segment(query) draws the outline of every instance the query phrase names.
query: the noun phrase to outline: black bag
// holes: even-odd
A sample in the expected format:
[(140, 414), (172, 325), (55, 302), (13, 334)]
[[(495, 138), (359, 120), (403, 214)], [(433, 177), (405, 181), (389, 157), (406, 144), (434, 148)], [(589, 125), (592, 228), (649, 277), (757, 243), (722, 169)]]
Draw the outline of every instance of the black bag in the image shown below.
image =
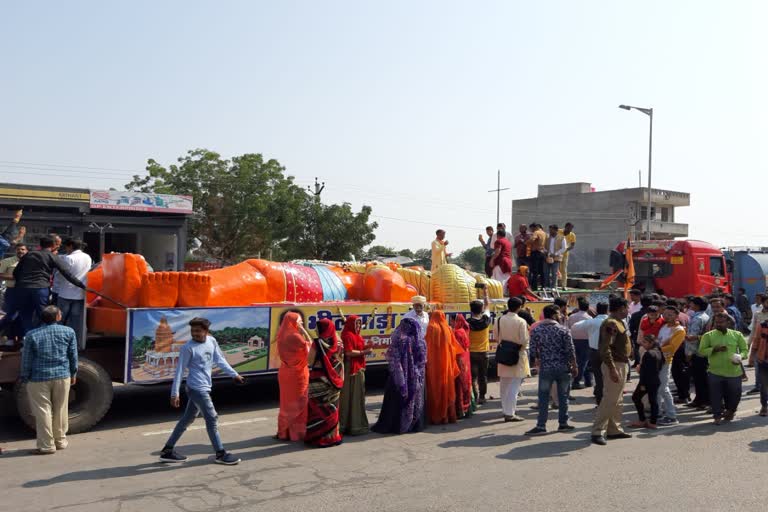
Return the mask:
[(504, 341), (501, 331), (500, 324), (500, 317), (497, 322), (499, 337), (503, 339), (498, 343), (495, 356), (496, 363), (508, 366), (515, 366), (518, 364), (520, 357), (520, 351), (522, 346), (516, 343), (509, 341)]
[(508, 366), (515, 366), (519, 363), (521, 345), (513, 342), (503, 340), (498, 343), (495, 356), (496, 362), (498, 364), (502, 364)]

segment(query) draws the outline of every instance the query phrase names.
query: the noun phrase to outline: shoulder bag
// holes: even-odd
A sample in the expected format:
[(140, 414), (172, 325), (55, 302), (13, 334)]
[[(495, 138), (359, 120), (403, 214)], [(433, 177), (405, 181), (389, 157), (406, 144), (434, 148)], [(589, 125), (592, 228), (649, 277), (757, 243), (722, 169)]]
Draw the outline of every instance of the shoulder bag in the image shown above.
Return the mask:
[(500, 319), (499, 317), (498, 323), (499, 337), (503, 339), (498, 342), (495, 355), (496, 363), (505, 365), (506, 366), (516, 366), (519, 362), (521, 345), (510, 341), (504, 341), (501, 332)]

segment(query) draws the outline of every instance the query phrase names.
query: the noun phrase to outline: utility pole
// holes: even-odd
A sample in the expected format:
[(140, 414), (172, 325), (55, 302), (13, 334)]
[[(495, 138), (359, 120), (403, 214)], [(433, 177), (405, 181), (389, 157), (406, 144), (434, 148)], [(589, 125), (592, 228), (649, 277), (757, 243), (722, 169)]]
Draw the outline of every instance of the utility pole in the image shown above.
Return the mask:
[(487, 191), (490, 193), (493, 192), (497, 192), (497, 226), (500, 222), (500, 191), (510, 190), (510, 188), (501, 188), (500, 177), (500, 170), (497, 170), (497, 189)]

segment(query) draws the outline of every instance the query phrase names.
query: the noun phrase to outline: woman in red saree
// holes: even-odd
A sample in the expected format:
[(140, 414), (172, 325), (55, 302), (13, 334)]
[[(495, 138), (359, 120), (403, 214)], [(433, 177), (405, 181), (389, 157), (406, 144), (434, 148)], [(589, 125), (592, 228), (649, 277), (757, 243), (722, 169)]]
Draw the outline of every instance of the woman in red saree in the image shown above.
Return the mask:
[(277, 348), (281, 363), (278, 372), (278, 376), (280, 399), (280, 408), (278, 418), (278, 429), (276, 438), (281, 440), (300, 441), (304, 439), (306, 430), (307, 418), (309, 371), (307, 364), (307, 358), (311, 342), (311, 338), (304, 328), (302, 318), (297, 312), (288, 312), (283, 319), (276, 338)]
[(309, 378), (309, 402), (305, 443), (318, 447), (328, 447), (337, 445), (343, 442), (339, 427), (339, 401), (344, 379), (343, 350), (332, 320), (326, 318), (318, 321), (317, 326), (319, 337), (313, 341), (308, 358), (310, 371)]
[(456, 404), (457, 416), (460, 418), (471, 416), (473, 411), (472, 404), (472, 385), (471, 372), (470, 353), (469, 324), (463, 314), (456, 314), (453, 326), (454, 334), (458, 345), (457, 350), (457, 363), (460, 373), (456, 381)]
[(458, 343), (442, 311), (433, 311), (430, 315), (430, 319), (426, 333), (427, 355), (426, 377), (427, 391), (427, 415), (430, 422), (436, 424), (455, 423), (457, 419), (456, 408), (456, 380), (459, 376), (460, 372), (457, 362)]
[(514, 297), (523, 296), (529, 301), (535, 301), (540, 299), (531, 289), (527, 278), (528, 268), (527, 266), (520, 266), (517, 273), (512, 275), (507, 282), (508, 292), (509, 297)]

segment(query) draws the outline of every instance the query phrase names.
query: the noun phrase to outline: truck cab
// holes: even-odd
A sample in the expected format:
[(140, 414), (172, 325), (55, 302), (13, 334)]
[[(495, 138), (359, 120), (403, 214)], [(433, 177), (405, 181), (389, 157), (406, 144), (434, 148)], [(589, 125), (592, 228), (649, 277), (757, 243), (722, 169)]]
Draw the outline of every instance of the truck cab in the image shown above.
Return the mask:
[[(662, 291), (666, 295), (672, 297), (683, 297), (687, 295), (708, 295), (717, 291), (730, 293), (732, 288), (727, 269), (726, 260), (721, 250), (707, 242), (692, 240), (651, 240), (631, 242), (630, 246), (635, 272), (635, 286), (649, 293)], [(620, 242), (612, 253), (611, 264), (615, 271), (622, 269), (626, 260), (626, 250), (627, 242)]]

